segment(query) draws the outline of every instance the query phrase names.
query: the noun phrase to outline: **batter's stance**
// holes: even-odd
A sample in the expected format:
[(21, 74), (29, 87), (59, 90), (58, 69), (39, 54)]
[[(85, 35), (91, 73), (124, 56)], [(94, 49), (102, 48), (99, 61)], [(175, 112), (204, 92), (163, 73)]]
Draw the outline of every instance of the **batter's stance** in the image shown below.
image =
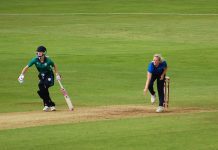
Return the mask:
[(155, 54), (153, 58), (153, 60), (148, 66), (147, 75), (147, 79), (144, 90), (144, 94), (146, 95), (148, 89), (150, 91), (151, 95), (151, 101), (152, 105), (154, 103), (156, 99), (156, 95), (153, 87), (155, 79), (156, 81), (157, 79), (157, 85), (159, 100), (159, 106), (156, 110), (156, 112), (163, 112), (164, 110), (163, 104), (164, 102), (164, 83), (165, 77), (167, 70), (167, 64), (165, 60), (163, 60), (162, 56), (159, 54)]
[(58, 72), (57, 67), (51, 59), (46, 56), (46, 52), (47, 52), (46, 48), (43, 46), (39, 46), (36, 51), (36, 55), (38, 55), (30, 61), (27, 66), (24, 67), (18, 79), (19, 83), (23, 83), (24, 79), (24, 75), (27, 71), (30, 66), (35, 65), (39, 73), (38, 78), (39, 76), (39, 81), (38, 85), (39, 89), (37, 92), (41, 99), (43, 100), (44, 106), (43, 110), (46, 111), (50, 111), (48, 110), (54, 111), (56, 110), (55, 105), (55, 104), (51, 99), (50, 95), (49, 94), (49, 87), (53, 86), (54, 84), (54, 76), (53, 69), (57, 77), (55, 78), (58, 80), (62, 79), (61, 78)]

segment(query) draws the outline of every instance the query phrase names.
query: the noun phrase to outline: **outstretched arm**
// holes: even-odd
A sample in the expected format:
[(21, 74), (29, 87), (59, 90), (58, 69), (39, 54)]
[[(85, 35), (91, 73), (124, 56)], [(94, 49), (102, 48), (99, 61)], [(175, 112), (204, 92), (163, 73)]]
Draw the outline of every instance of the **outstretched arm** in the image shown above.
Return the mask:
[(147, 78), (144, 90), (144, 94), (145, 96), (148, 90), (148, 86), (149, 86), (152, 75), (150, 72), (147, 72)]
[(28, 65), (24, 67), (21, 73), (22, 74), (24, 75), (27, 71), (29, 67)]
[(18, 77), (18, 81), (21, 83), (25, 82), (24, 81), (24, 75), (27, 71), (29, 67), (28, 65), (24, 67), (21, 72), (20, 76)]
[(54, 72), (56, 76), (57, 81), (58, 80), (61, 80), (61, 77), (58, 71), (57, 65), (55, 63), (54, 65)]

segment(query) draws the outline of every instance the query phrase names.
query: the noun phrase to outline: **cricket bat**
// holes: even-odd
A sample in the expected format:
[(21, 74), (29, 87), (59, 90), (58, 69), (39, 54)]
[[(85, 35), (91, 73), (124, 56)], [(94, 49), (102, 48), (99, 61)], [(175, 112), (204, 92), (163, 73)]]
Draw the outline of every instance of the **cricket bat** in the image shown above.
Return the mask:
[(67, 104), (70, 111), (73, 111), (74, 108), (70, 98), (66, 90), (66, 88), (65, 90), (60, 80), (58, 80), (58, 82), (61, 88), (61, 92), (63, 95)]

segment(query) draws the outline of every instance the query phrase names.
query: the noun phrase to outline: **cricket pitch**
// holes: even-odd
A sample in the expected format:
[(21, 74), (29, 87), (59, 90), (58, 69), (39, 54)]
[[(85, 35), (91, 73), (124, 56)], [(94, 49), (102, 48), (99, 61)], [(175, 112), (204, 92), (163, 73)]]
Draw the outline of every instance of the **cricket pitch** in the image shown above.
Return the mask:
[(111, 106), (88, 107), (75, 108), (75, 110), (74, 111), (62, 110), (58, 110), (54, 112), (32, 111), (34, 112), (22, 112), (4, 113), (0, 113), (0, 130), (10, 129), (17, 128), (21, 128), (39, 126), (50, 125), (70, 123), (87, 122), (91, 121), (104, 120), (120, 119), (129, 118), (135, 118), (152, 116), (169, 115), (177, 115), (187, 113), (211, 112), (216, 111), (217, 110), (211, 110), (196, 108), (171, 108), (165, 112), (163, 113), (156, 113), (155, 111), (155, 107), (151, 106), (133, 105), (113, 105)]

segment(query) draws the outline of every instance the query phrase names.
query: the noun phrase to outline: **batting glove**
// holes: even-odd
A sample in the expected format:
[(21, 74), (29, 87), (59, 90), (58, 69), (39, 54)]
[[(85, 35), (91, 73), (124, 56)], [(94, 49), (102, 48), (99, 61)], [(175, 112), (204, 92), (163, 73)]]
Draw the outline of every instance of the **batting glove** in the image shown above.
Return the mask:
[(56, 80), (60, 80), (59, 81), (61, 80), (61, 76), (58, 74), (56, 74)]
[(23, 83), (24, 81), (24, 74), (21, 74), (18, 78), (19, 83)]

